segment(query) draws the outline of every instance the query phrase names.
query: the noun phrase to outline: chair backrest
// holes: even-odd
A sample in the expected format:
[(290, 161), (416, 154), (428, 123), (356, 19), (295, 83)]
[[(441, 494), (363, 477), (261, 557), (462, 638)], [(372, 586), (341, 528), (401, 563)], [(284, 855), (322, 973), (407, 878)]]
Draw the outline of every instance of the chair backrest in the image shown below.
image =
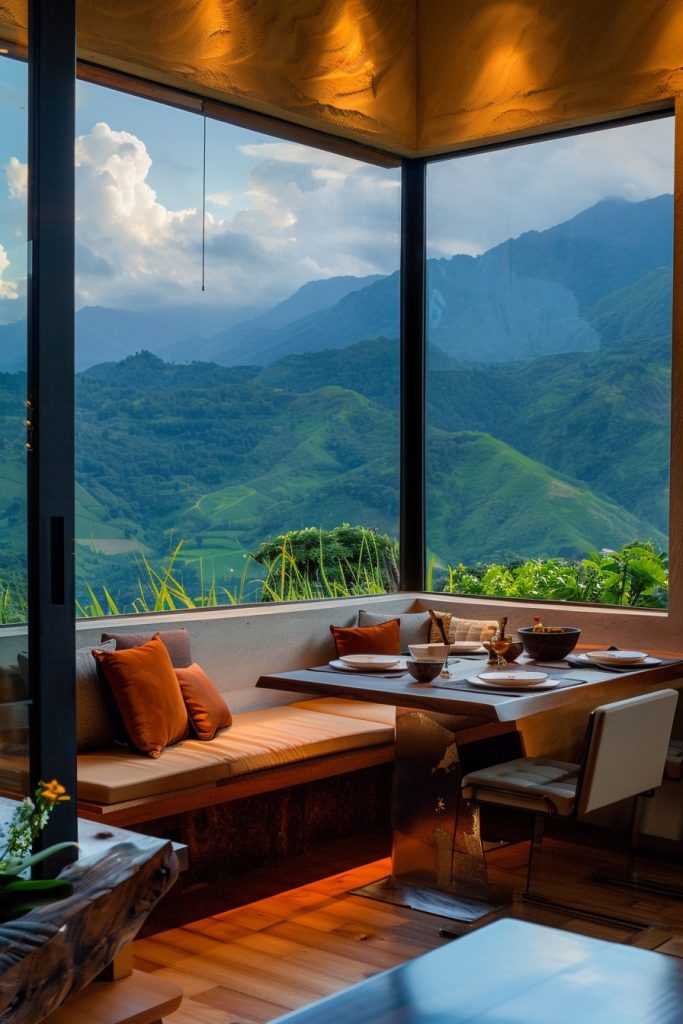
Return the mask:
[(582, 814), (656, 788), (662, 781), (665, 760), (678, 698), (677, 691), (667, 689), (619, 701), (596, 708), (591, 717), (591, 731), (585, 759), (582, 765), (576, 812)]

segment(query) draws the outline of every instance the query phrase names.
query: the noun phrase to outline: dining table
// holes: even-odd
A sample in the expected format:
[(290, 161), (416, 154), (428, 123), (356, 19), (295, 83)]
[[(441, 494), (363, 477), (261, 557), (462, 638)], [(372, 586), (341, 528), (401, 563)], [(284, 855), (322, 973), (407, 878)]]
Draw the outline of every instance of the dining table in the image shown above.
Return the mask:
[(471, 923), (503, 907), (510, 895), (494, 891), (488, 881), (479, 805), (460, 799), (461, 777), (469, 771), (530, 754), (537, 757), (539, 750), (528, 750), (527, 736), (534, 736), (533, 722), (545, 722), (543, 755), (571, 761), (578, 756), (579, 736), (569, 757), (566, 749), (552, 750), (553, 730), (563, 736), (562, 718), (579, 719), (583, 731), (592, 708), (641, 693), (668, 687), (683, 689), (683, 660), (678, 657), (649, 656), (637, 665), (621, 666), (596, 664), (581, 649), (559, 662), (533, 662), (528, 659), (509, 667), (529, 670), (545, 677), (528, 686), (483, 681), (481, 673), (490, 674), (486, 651), (450, 657), (442, 674), (429, 683), (418, 683), (408, 672), (404, 658), (389, 670), (349, 669), (336, 659), (327, 664), (261, 675), (256, 686), (318, 697), (333, 697), (390, 705), (396, 707), (396, 746), (391, 799), (392, 850), (390, 876), (364, 888), (364, 894)]
[(683, 1001), (683, 961), (677, 957), (527, 922), (505, 918), (483, 925), (465, 936), (277, 1019), (276, 1024), (364, 1024), (407, 1021), (411, 1024), (576, 1024), (680, 1024)]

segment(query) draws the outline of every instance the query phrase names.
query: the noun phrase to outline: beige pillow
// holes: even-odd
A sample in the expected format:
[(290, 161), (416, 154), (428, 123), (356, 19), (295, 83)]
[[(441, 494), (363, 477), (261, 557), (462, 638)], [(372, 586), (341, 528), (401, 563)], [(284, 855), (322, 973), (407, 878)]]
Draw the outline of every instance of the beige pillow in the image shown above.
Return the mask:
[[(461, 641), (476, 641), (487, 637), (482, 631), (497, 630), (498, 625), (496, 620), (474, 620), (458, 618), (448, 613), (436, 611), (434, 614), (441, 619), (448, 634), (450, 643)], [(430, 626), (429, 643), (439, 643), (442, 639), (438, 627), (432, 622)]]

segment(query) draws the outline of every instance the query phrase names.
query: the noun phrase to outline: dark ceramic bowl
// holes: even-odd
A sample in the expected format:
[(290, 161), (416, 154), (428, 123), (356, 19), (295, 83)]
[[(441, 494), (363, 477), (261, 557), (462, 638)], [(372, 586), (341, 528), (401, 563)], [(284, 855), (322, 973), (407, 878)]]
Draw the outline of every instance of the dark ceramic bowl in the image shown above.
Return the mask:
[(444, 662), (426, 661), (420, 661), (413, 658), (406, 658), (407, 669), (416, 681), (425, 683), (430, 682), (438, 676), (442, 669)]
[(530, 657), (536, 660), (559, 660), (567, 656), (575, 647), (581, 634), (581, 629), (574, 627), (563, 627), (561, 633), (547, 633), (533, 632), (532, 627), (524, 627), (516, 630), (522, 641), (525, 653)]

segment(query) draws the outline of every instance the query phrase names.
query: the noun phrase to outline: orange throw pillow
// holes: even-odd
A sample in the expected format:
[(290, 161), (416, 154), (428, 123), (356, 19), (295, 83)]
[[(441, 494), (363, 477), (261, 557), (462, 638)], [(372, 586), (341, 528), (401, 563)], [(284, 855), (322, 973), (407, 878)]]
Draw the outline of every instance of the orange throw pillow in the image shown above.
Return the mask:
[(157, 634), (152, 639), (134, 648), (115, 651), (94, 650), (93, 655), (97, 658), (120, 712), (131, 744), (140, 751), (154, 758), (158, 757), (165, 746), (189, 737), (188, 714), (167, 649)]
[(387, 654), (400, 654), (400, 618), (395, 618), (379, 625), (367, 627), (343, 627), (329, 626), (335, 642), (338, 657), (354, 654), (382, 653)]
[(227, 728), (232, 724), (232, 715), (226, 703), (204, 670), (196, 662), (187, 667), (174, 670), (176, 675), (191, 723), (199, 740), (212, 740), (218, 729)]

